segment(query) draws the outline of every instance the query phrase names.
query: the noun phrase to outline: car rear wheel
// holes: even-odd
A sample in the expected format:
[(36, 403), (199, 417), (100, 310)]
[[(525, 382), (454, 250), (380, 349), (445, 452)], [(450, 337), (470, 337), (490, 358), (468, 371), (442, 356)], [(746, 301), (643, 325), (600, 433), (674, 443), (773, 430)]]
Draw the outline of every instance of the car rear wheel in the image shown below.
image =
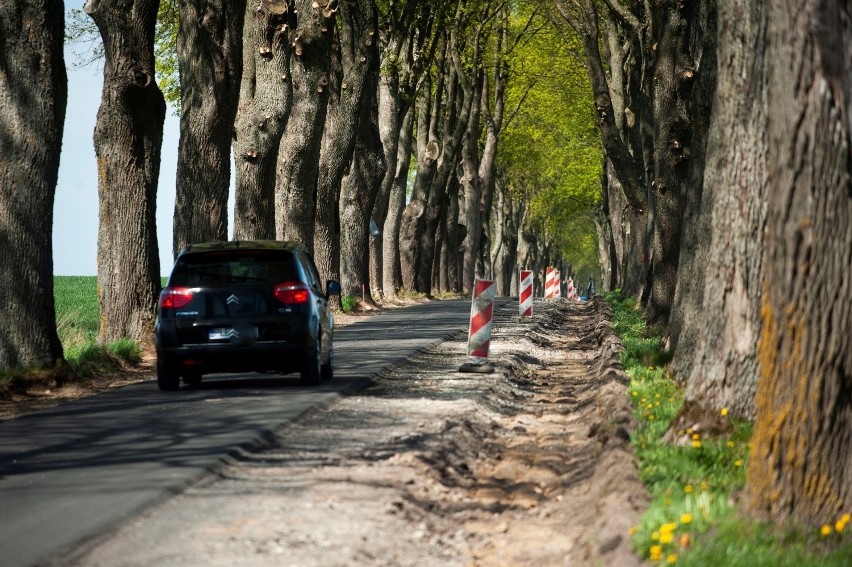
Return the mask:
[(321, 351), (319, 341), (317, 341), (315, 351), (309, 355), (300, 373), (302, 383), (306, 385), (316, 385), (320, 384), (322, 375)]
[(322, 364), (321, 369), (321, 380), (331, 380), (333, 377), (333, 347), (329, 346), (328, 359), (326, 364)]
[(157, 365), (157, 378), (158, 386), (161, 391), (173, 391), (179, 389), (180, 381), (180, 374), (174, 366), (165, 363), (158, 360)]

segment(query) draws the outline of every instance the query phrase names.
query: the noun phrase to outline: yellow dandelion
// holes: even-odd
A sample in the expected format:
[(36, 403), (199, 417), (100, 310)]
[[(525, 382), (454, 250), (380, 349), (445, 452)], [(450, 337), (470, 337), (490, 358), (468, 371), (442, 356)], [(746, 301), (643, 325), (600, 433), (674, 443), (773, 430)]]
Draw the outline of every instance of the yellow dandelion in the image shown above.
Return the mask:
[(701, 442), (697, 440), (693, 441), (693, 447), (698, 448), (702, 447), (701, 446)]
[(677, 562), (677, 558), (678, 558), (677, 554), (669, 554), (667, 557), (667, 563), (670, 564), (674, 564)]
[(638, 528), (634, 526), (630, 528), (629, 533), (632, 536), (636, 535), (638, 532)]
[(693, 429), (691, 428), (687, 428), (686, 431), (687, 434), (690, 435), (693, 433)]
[(652, 414), (648, 416), (648, 420), (654, 420), (654, 415)]
[(660, 526), (660, 533), (662, 534), (666, 534), (666, 533), (670, 534), (677, 528), (677, 524), (673, 522), (669, 522), (671, 523), (666, 523)]
[(821, 529), (820, 532), (822, 536), (829, 536), (832, 532), (832, 528), (828, 524), (824, 524)]
[(655, 545), (650, 547), (650, 559), (653, 561), (657, 561), (661, 559), (662, 555), (662, 549), (660, 545)]
[(735, 464), (736, 467), (741, 467), (743, 464), (742, 460), (736, 460), (734, 464)]
[(638, 392), (637, 391), (633, 391), (632, 394), (633, 397), (637, 397), (638, 396)]
[(685, 486), (684, 487), (684, 493), (692, 493), (693, 491), (693, 486), (691, 485), (687, 485)]
[(658, 401), (656, 402), (655, 403), (656, 406), (660, 406), (660, 402)]
[(672, 543), (673, 539), (673, 534), (670, 532), (664, 532), (666, 533), (661, 533), (660, 538), (660, 540), (659, 540), (661, 544), (668, 544)]
[(694, 440), (698, 440), (700, 439), (700, 435), (697, 433), (696, 433), (692, 435), (692, 439)]
[(691, 523), (693, 518), (691, 513), (685, 513), (683, 514), (682, 514), (680, 519), (681, 523), (686, 524), (687, 524)]
[(704, 481), (703, 480), (700, 484), (700, 488), (702, 491), (706, 491), (709, 490), (710, 486), (708, 482)]
[(728, 412), (728, 409), (726, 408), (722, 408), (720, 414), (721, 412), (721, 416), (727, 416)]
[(846, 522), (841, 521), (843, 520), (838, 520), (835, 524), (835, 531), (841, 534), (844, 530), (846, 525)]
[(656, 531), (652, 533), (652, 537), (651, 535), (653, 541), (659, 541), (660, 537), (660, 532)]
[(655, 398), (658, 399), (662, 398), (661, 397), (661, 394), (657, 393), (656, 395), (655, 393)]
[(845, 523), (850, 523), (848, 522), (852, 521), (852, 515), (851, 515), (848, 513), (844, 513), (841, 517), (840, 519)]
[(647, 409), (651, 409), (653, 408), (653, 404), (652, 403), (648, 403), (646, 406)]
[(727, 443), (727, 446), (731, 448), (734, 448), (736, 446), (735, 442), (729, 440)]
[(640, 403), (646, 403), (647, 399), (646, 397), (642, 397), (640, 401), (642, 402)]

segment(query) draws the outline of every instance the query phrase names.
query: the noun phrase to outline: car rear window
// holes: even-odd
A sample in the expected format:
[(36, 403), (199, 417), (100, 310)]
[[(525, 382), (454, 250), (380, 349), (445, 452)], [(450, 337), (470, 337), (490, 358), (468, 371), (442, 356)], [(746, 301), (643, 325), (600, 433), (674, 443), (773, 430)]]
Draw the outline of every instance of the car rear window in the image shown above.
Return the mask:
[(271, 284), (300, 280), (299, 273), (296, 267), (294, 255), (290, 252), (278, 250), (231, 250), (193, 253), (182, 255), (176, 264), (169, 280), (169, 285), (176, 286), (196, 287), (210, 285), (260, 282), (273, 283)]

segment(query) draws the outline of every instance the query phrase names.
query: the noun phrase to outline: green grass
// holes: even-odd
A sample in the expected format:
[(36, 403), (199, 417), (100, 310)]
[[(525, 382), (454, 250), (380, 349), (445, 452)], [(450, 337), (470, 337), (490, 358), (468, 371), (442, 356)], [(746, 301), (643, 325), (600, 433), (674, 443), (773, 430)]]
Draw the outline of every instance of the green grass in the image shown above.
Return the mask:
[(82, 375), (90, 375), (95, 372), (117, 368), (122, 362), (137, 363), (141, 358), (140, 347), (131, 339), (124, 339), (105, 345), (97, 345), (97, 338), (99, 327), (99, 313), (96, 276), (54, 276), (54, 285), (57, 325), (57, 332), (62, 343), (66, 360), (76, 373)]
[(823, 536), (818, 530), (763, 524), (744, 518), (737, 507), (737, 496), (745, 485), (749, 443), (752, 433), (752, 423), (729, 419), (731, 433), (723, 438), (705, 439), (698, 432), (684, 431), (677, 438), (687, 439), (686, 446), (676, 446), (662, 439), (683, 404), (683, 391), (666, 375), (666, 366), (671, 358), (671, 353), (659, 349), (659, 334), (648, 329), (634, 300), (621, 298), (616, 291), (605, 297), (613, 308), (613, 328), (622, 338), (626, 350), (620, 358), (631, 380), (627, 390), (640, 425), (633, 434), (632, 441), (642, 479), (651, 494), (652, 502), (634, 531), (633, 544), (638, 554), (653, 563), (698, 566), (714, 565), (771, 566), (780, 565), (827, 566), (852, 564), (852, 526)]

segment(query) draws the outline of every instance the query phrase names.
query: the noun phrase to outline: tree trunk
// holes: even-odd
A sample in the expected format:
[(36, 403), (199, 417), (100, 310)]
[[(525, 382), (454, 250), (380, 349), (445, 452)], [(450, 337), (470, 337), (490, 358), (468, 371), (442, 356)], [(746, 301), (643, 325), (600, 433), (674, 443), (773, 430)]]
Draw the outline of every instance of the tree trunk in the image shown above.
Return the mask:
[(154, 56), (154, 31), (159, 0), (135, 0), (128, 10), (125, 3), (95, 0), (88, 0), (83, 8), (95, 21), (102, 36), (105, 54), (103, 92), (94, 134), (94, 142), (98, 165), (100, 217), (98, 241), (98, 282), (101, 323), (99, 337), (100, 341), (113, 341), (125, 337), (140, 341), (151, 341), (157, 296), (161, 288), (155, 212), (165, 109), (165, 101), (155, 79)]
[(462, 184), (464, 191), (463, 207), (461, 213), (466, 232), (466, 239), (463, 252), (463, 264), (461, 276), (462, 291), (467, 294), (472, 293), (476, 272), (476, 266), (482, 240), (482, 206), (483, 182), (480, 176), (479, 143), (481, 132), (481, 123), (480, 119), (482, 107), (486, 104), (483, 83), (483, 78), (476, 81), (474, 96), (477, 102), (472, 105), (469, 123), (462, 149), (462, 156), (461, 160), (463, 172)]
[(294, 17), (288, 12), (288, 3), (284, 0), (264, 0), (258, 4), (251, 2), (246, 5), (243, 33), (243, 67), (233, 146), (235, 170), (234, 238), (248, 240), (271, 239), (275, 237), (275, 177), (278, 148), (290, 112), (292, 97), (292, 83), (289, 69), (291, 52), (288, 30), (294, 26)]
[(339, 57), (342, 76), (332, 78), (323, 144), (320, 153), (319, 175), (317, 181), (317, 198), (314, 255), (322, 279), (340, 279), (340, 213), (339, 208), (341, 183), (353, 156), (361, 108), (370, 105), (370, 98), (376, 95), (367, 88), (372, 83), (371, 74), (376, 72), (374, 66), (367, 64), (375, 49), (376, 13), (375, 3), (344, 1), (341, 6), (340, 44), (334, 59)]
[[(762, 283), (762, 234), (765, 224), (766, 172), (766, 96), (762, 49), (753, 48), (764, 41), (765, 4), (746, 0), (729, 0), (719, 4), (718, 25), (718, 80), (715, 88), (698, 86), (703, 92), (716, 92), (708, 138), (702, 191), (689, 196), (677, 288), (671, 324), (675, 355), (670, 368), (676, 376), (687, 384), (686, 400), (690, 405), (699, 404), (715, 412), (726, 407), (733, 416), (754, 419), (754, 399), (757, 376), (757, 343), (760, 326), (760, 295)], [(703, 62), (698, 80), (705, 74)]]
[(67, 98), (67, 76), (63, 57), (64, 15), (61, 2), (26, 1), (0, 4), (0, 35), (3, 39), (0, 90), (0, 198), (0, 302), (0, 372), (11, 369), (29, 367), (41, 369), (62, 366), (63, 350), (57, 335), (54, 299), (52, 242), (53, 211)]
[[(390, 191), (388, 210), (382, 234), (383, 242), (383, 293), (385, 297), (395, 297), (403, 284), (400, 257), (399, 239), (405, 201), (412, 150), (412, 142), (414, 118), (414, 109), (410, 106), (400, 128), (396, 171)], [(393, 174), (389, 170), (388, 175)]]
[(788, 518), (811, 524), (832, 523), (852, 506), (852, 332), (852, 283), (848, 274), (852, 261), (852, 159), (852, 13), (846, 1), (806, 2), (801, 0), (782, 3), (767, 3), (766, 67), (768, 75), (767, 168), (769, 204), (764, 252), (764, 276), (755, 428), (746, 489), (748, 507), (758, 516), (781, 520)]
[(275, 197), (276, 239), (302, 242), (309, 250), (313, 250), (318, 166), (329, 92), (332, 30), (335, 26), (334, 13), (337, 9), (338, 0), (297, 0), (295, 12), (296, 24), (292, 37), (291, 71), (293, 94), (291, 112), (279, 146)]
[(363, 10), (361, 15), (364, 34), (356, 39), (365, 44), (367, 49), (359, 59), (364, 72), (366, 98), (360, 106), (357, 119), (357, 137), (350, 171), (344, 178), (340, 196), (341, 234), (340, 242), (341, 256), (341, 282), (343, 295), (357, 295), (369, 285), (369, 220), (386, 168), (378, 123), (378, 76), (379, 54), (373, 31), (377, 29), (377, 11), (374, 4), (361, 2)]
[(245, 0), (232, 2), (223, 0), (187, 0), (179, 4), (180, 25), (177, 47), (181, 86), (181, 114), (176, 187), (173, 240), (174, 256), (188, 243), (228, 240), (228, 200), (230, 184), (230, 154), (242, 69), (242, 35), (245, 12)]

